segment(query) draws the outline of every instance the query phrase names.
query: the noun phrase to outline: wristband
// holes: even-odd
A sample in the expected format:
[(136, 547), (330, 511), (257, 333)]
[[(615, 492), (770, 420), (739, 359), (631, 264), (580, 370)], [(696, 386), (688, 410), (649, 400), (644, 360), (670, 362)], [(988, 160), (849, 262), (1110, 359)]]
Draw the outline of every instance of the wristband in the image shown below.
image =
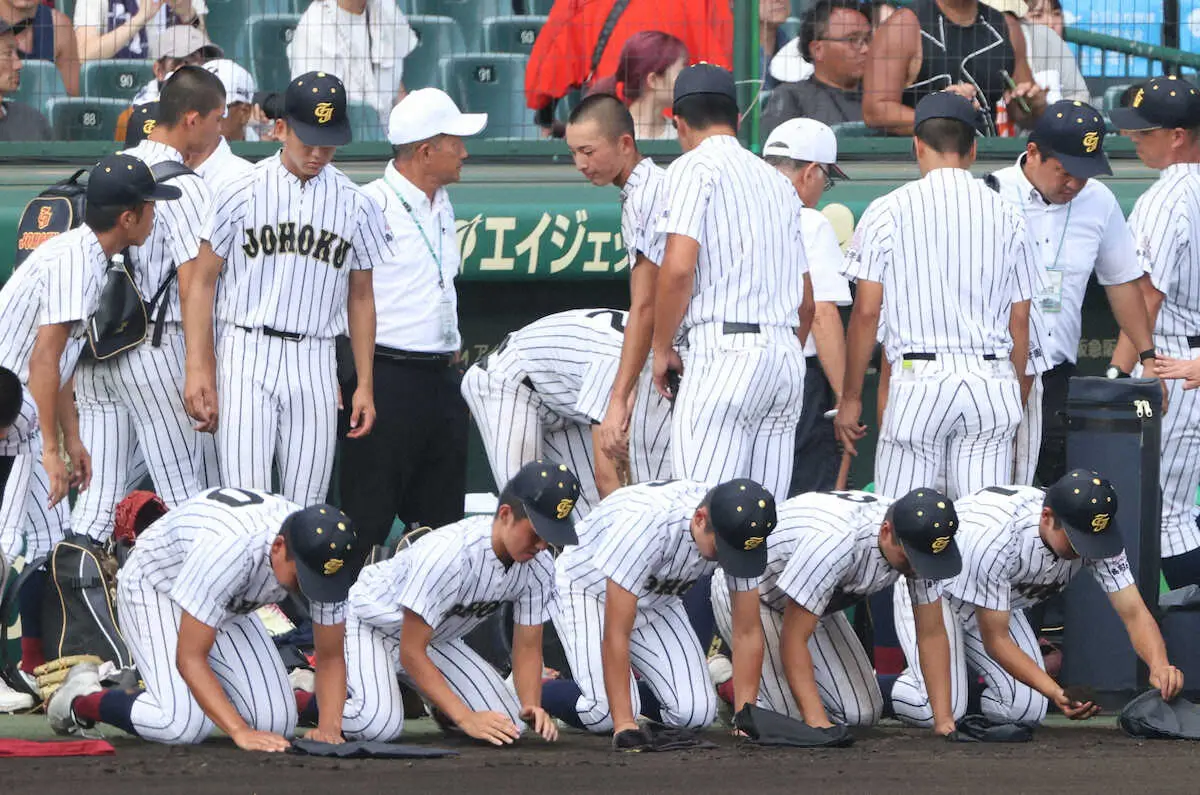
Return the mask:
[(1139, 361), (1143, 362), (1149, 359), (1156, 359), (1156, 352), (1155, 348), (1151, 348), (1146, 350), (1139, 353)]

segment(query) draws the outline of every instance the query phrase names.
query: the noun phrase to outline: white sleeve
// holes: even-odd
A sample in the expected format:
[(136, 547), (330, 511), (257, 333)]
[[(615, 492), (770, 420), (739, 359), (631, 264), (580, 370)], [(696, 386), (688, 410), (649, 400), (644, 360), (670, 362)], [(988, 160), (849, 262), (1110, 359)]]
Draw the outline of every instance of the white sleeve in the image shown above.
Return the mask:
[(736, 578), (727, 574), (725, 576), (727, 586), (731, 592), (741, 592), (754, 590), (760, 587), (761, 582), (761, 578)]
[(815, 547), (804, 554), (793, 555), (777, 580), (777, 586), (790, 598), (799, 605), (817, 616), (822, 616), (827, 609), (836, 590), (852, 560), (854, 541), (849, 535), (824, 536)]
[(832, 225), (825, 216), (814, 210), (804, 210), (802, 218), (805, 251), (815, 301), (833, 303), (842, 306), (850, 306), (852, 299), (848, 281), (841, 274), (843, 256)]
[(1145, 194), (1138, 202), (1129, 224), (1135, 240), (1138, 260), (1144, 272), (1150, 274), (1152, 283), (1160, 292), (1169, 293), (1173, 284), (1179, 277), (1177, 250), (1187, 244), (1186, 214), (1176, 212), (1175, 204), (1154, 207), (1145, 212)]
[(170, 598), (182, 609), (207, 626), (216, 628), (234, 615), (231, 608), (238, 596), (243, 593), (250, 579), (252, 557), (246, 540), (241, 538), (210, 538), (204, 533), (193, 544), (170, 591)]
[(1008, 611), (1011, 607), (1011, 584), (1008, 578), (1009, 544), (1014, 543), (1013, 536), (1006, 526), (1002, 531), (983, 538), (965, 538), (960, 535), (958, 544), (963, 560), (961, 573), (950, 581), (946, 589), (956, 597), (966, 603), (994, 611)]
[(379, 203), (355, 188), (359, 209), (357, 213), (358, 221), (351, 247), (351, 270), (371, 270), (377, 263), (387, 262), (396, 254), (394, 236)]
[(157, 203), (155, 213), (161, 213), (166, 222), (168, 246), (174, 265), (178, 267), (194, 259), (199, 253), (202, 227), (194, 221), (203, 218), (210, 218), (212, 214), (212, 198), (209, 189), (202, 179), (198, 177), (182, 177), (173, 181), (181, 190), (182, 195), (178, 200)]
[(86, 320), (91, 307), (87, 306), (88, 297), (85, 288), (87, 281), (84, 271), (87, 266), (82, 252), (74, 251), (61, 261), (39, 263), (39, 277), (41, 310), (37, 321), (40, 326), (79, 322)]
[(586, 367), (574, 408), (575, 412), (597, 424), (603, 421), (619, 365), (619, 359), (606, 356), (598, 357)]
[(1110, 211), (1104, 226), (1104, 231), (1095, 265), (1095, 270), (1098, 282), (1103, 286), (1122, 284), (1136, 280), (1142, 276), (1144, 272), (1138, 261), (1136, 245), (1117, 200), (1110, 194)]
[(467, 573), (462, 570), (461, 550), (451, 543), (451, 539), (434, 536), (430, 536), (400, 554), (415, 556), (409, 563), (408, 575), (398, 598), (399, 605), (420, 616), (431, 627), (437, 628), (458, 597)]
[(663, 203), (664, 209), (657, 228), (660, 233), (682, 235), (703, 243), (704, 219), (714, 188), (714, 182), (706, 164), (694, 157), (675, 161), (667, 171), (666, 196)]
[(200, 230), (200, 238), (209, 242), (212, 249), (223, 260), (228, 260), (239, 234), (237, 222), (241, 214), (253, 197), (252, 189), (237, 190), (235, 186), (245, 186), (245, 182), (238, 180), (224, 187), (216, 198), (209, 213)]
[(348, 604), (344, 601), (335, 603), (310, 602), (309, 612), (314, 623), (323, 626), (332, 626), (345, 623)]
[(932, 604), (942, 597), (942, 581), (933, 580), (906, 578), (906, 585), (908, 589), (911, 602), (914, 606)]
[(1038, 262), (1035, 246), (1027, 224), (1023, 216), (1013, 209), (1012, 215), (1017, 226), (1012, 232), (1010, 260), (1016, 274), (1015, 287), (1012, 299), (1014, 303), (1032, 299), (1040, 289), (1045, 274)]
[(622, 588), (641, 598), (650, 595), (646, 587), (649, 576), (663, 564), (664, 533), (659, 531), (653, 516), (623, 512), (617, 514), (612, 520), (591, 560), (595, 568)]
[(890, 259), (894, 240), (894, 222), (883, 203), (883, 199), (878, 199), (869, 206), (860, 219), (851, 244), (843, 258), (841, 274), (851, 280), (864, 280), (882, 283)]
[(1111, 558), (1085, 561), (1085, 565), (1105, 593), (1114, 593), (1134, 585), (1131, 569), (1126, 553), (1124, 551)]

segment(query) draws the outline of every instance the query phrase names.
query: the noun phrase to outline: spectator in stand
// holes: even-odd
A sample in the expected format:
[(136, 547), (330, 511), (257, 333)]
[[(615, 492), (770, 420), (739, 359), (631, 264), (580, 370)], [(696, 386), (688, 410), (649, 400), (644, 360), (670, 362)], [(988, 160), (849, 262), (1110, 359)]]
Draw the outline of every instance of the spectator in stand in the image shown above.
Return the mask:
[(246, 70), (234, 61), (227, 59), (216, 59), (205, 63), (204, 68), (218, 77), (226, 90), (226, 112), (221, 122), (221, 134), (226, 141), (255, 141), (259, 138), (249, 126), (252, 118), (257, 86), (254, 77)]
[(202, 18), (208, 12), (204, 0), (77, 0), (74, 13), (75, 32), (78, 45), (78, 56), (81, 61), (113, 59), (142, 59), (150, 56), (150, 41), (167, 28), (177, 25), (202, 26)]
[[(620, 13), (615, 13), (618, 0), (556, 0), (534, 45), (526, 71), (525, 92), (528, 107), (535, 111), (538, 123), (549, 132), (553, 125), (555, 104), (573, 90), (592, 84), (615, 73), (624, 43), (637, 32), (657, 29), (684, 42), (691, 62), (705, 61), (728, 69), (732, 69), (733, 24), (730, 0), (630, 0)], [(602, 32), (613, 15), (615, 19), (607, 40), (599, 47)]]
[(773, 92), (762, 117), (762, 133), (764, 138), (782, 122), (792, 118), (810, 118), (829, 125), (862, 120), (862, 94), (861, 83), (871, 42), (871, 29), (866, 8), (855, 0), (819, 0), (804, 17), (799, 38), (801, 54), (813, 65), (813, 74), (807, 80), (779, 85)]
[(1047, 26), (1029, 21), (1025, 0), (983, 0), (985, 4), (1018, 20), (1026, 40), (1028, 62), (1036, 83), (1046, 90), (1046, 102), (1052, 104), (1063, 99), (1088, 103), (1092, 100), (1090, 91), (1082, 75), (1075, 57), (1059, 34)]
[(760, 50), (759, 74), (763, 77), (763, 90), (773, 90), (779, 81), (772, 76), (768, 68), (773, 58), (789, 41), (789, 36), (782, 26), (789, 16), (791, 6), (789, 0), (759, 0), (759, 16), (760, 30), (759, 34)]
[[(403, 61), (419, 43), (405, 15), (393, 0), (313, 0), (303, 14), (287, 50), (293, 79), (312, 71), (325, 71), (343, 80), (350, 101), (366, 102), (376, 110), (381, 125), (386, 125), (392, 108), (406, 94), (403, 82)], [(262, 86), (267, 91), (283, 90), (281, 86)]]
[(52, 130), (47, 118), (34, 108), (21, 102), (3, 99), (4, 95), (13, 93), (19, 88), (22, 65), (13, 29), (7, 22), (0, 21), (0, 141), (47, 141), (53, 138)]
[(36, 0), (0, 0), (0, 21), (9, 24), (14, 29), (18, 51), (24, 60), (41, 60), (55, 62), (68, 95), (75, 96), (79, 95), (79, 60), (74, 28), (69, 18), (64, 14)]
[(184, 65), (202, 65), (209, 60), (224, 57), (221, 48), (209, 40), (200, 29), (187, 25), (176, 25), (164, 29), (158, 34), (150, 38), (150, 55), (154, 60), (152, 67), (154, 78), (139, 90), (132, 101), (134, 105), (158, 101), (161, 86), (175, 70)]
[(687, 63), (687, 51), (682, 41), (671, 35), (657, 31), (642, 31), (632, 36), (623, 46), (616, 73), (595, 83), (589, 93), (606, 93), (615, 96), (627, 105), (634, 120), (635, 136), (638, 140), (671, 140), (677, 137), (674, 127), (668, 122), (666, 111), (672, 107), (675, 80)]
[(1064, 20), (1063, 11), (1059, 0), (1031, 0), (1028, 10), (1024, 18), (1026, 22), (1043, 25), (1053, 31), (1061, 38), (1064, 33)]

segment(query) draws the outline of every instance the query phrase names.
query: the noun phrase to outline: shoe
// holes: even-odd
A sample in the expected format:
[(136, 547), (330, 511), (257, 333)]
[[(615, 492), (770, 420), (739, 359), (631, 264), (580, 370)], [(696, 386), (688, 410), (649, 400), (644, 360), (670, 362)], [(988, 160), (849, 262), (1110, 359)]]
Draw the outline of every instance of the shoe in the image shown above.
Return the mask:
[(35, 703), (34, 699), (31, 695), (14, 690), (0, 678), (0, 713), (12, 713), (32, 709)]
[(296, 668), (291, 671), (288, 676), (292, 691), (298, 690), (309, 693), (315, 693), (315, 672), (311, 670), (302, 668)]
[(730, 659), (726, 655), (717, 653), (708, 658), (707, 664), (711, 682), (715, 686), (719, 686), (732, 679), (733, 669)]
[(57, 691), (52, 694), (46, 706), (47, 715), (52, 729), (59, 735), (68, 735), (80, 728), (86, 728), (75, 716), (73, 710), (73, 702), (77, 698), (99, 692), (103, 689), (100, 683), (97, 665), (90, 663), (82, 663), (72, 668)]

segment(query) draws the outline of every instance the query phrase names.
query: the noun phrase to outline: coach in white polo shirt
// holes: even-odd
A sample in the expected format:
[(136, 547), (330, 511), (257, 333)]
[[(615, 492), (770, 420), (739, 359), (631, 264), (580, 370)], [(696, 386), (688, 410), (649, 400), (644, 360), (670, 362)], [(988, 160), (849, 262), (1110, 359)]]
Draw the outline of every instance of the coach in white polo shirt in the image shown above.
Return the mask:
[(446, 93), (428, 87), (409, 93), (391, 112), (388, 131), (395, 158), (384, 168), (384, 175), (363, 190), (381, 205), (396, 242), (396, 260), (376, 264), (374, 287), (377, 312), (375, 367), (375, 399), (381, 410), (374, 431), (366, 437), (344, 440), (340, 482), (343, 509), (356, 521), (362, 539), (382, 544), (396, 516), (409, 525), (445, 526), (463, 518), (469, 415), (458, 386), (462, 375), (457, 365), (460, 342), (454, 281), (461, 265), (453, 212), (445, 186), (458, 182), (467, 153), (461, 137), (479, 134), (487, 123), (487, 114), (463, 114)]
[(838, 307), (850, 305), (852, 300), (848, 282), (839, 272), (842, 264), (842, 253), (832, 224), (816, 207), (825, 191), (834, 186), (833, 177), (848, 178), (837, 165), (837, 143), (835, 134), (829, 126), (815, 119), (797, 118), (782, 123), (772, 131), (763, 148), (763, 158), (792, 182), (804, 206), (800, 211), (802, 238), (809, 267), (815, 306), (811, 332), (805, 343), (806, 368), (803, 409), (796, 433), (794, 462), (789, 495), (845, 487), (837, 483), (840, 458), (833, 426), (823, 415), (836, 406), (841, 389), (845, 363), (845, 334)]

